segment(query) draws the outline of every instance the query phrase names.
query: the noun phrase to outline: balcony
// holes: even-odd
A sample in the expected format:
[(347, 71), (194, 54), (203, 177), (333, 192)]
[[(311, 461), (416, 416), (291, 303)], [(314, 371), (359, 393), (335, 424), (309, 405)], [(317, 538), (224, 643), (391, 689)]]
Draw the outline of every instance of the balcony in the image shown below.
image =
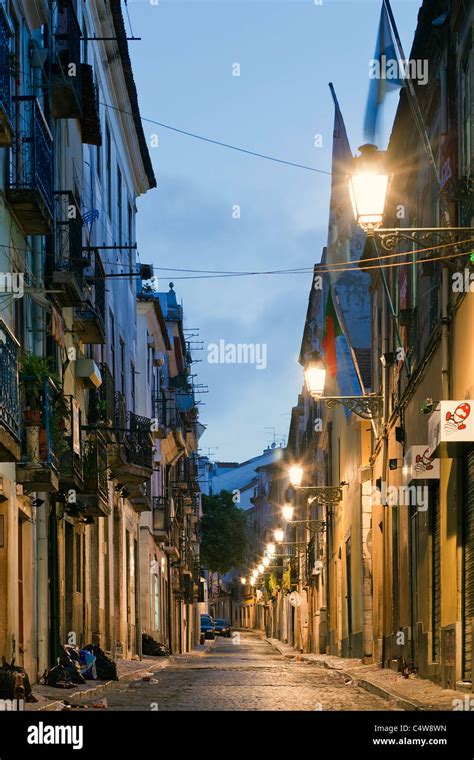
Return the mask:
[(82, 143), (91, 144), (101, 146), (102, 142), (100, 116), (98, 94), (98, 90), (94, 81), (93, 70), (91, 65), (84, 63), (81, 66), (81, 82), (82, 104), (83, 113), (81, 121), (82, 133)]
[(19, 343), (10, 331), (4, 321), (0, 319), (0, 462), (18, 462), (20, 458), (20, 424), (18, 369), (18, 361)]
[[(17, 483), (21, 484), (25, 492), (40, 491), (50, 492), (59, 490), (58, 463), (55, 442), (58, 435), (57, 424), (59, 420), (55, 407), (59, 393), (53, 382), (48, 378), (37, 385), (35, 378), (25, 378), (22, 384), (23, 404), (23, 421), (21, 433), (21, 449), (20, 460), (16, 468), (16, 475)], [(27, 387), (30, 382), (35, 385), (34, 393), (35, 403), (31, 405), (26, 397), (28, 394)]]
[[(55, 215), (54, 256), (51, 278), (56, 300), (63, 306), (73, 306), (83, 304), (85, 280), (84, 275), (84, 268), (89, 265), (89, 260), (83, 255), (82, 244), (82, 235), (83, 223), (80, 211), (71, 192), (55, 193)], [(76, 213), (74, 218), (69, 218), (72, 207)]]
[(19, 96), (13, 98), (13, 121), (16, 126), (10, 153), (10, 169), (6, 192), (6, 200), (26, 235), (45, 235), (51, 232), (53, 213), (52, 172), (52, 136), (37, 98), (33, 96)]
[(81, 491), (83, 487), (83, 464), (81, 440), (80, 434), (81, 426), (81, 415), (78, 401), (71, 396), (65, 398), (68, 411), (63, 423), (62, 434), (57, 442), (56, 451), (58, 458), (58, 465), (60, 474), (59, 483), (61, 490), (68, 491), (72, 489), (76, 491)]
[(152, 405), (154, 418), (156, 422), (152, 429), (152, 434), (154, 438), (162, 439), (166, 438), (169, 431), (181, 427), (181, 422), (176, 403), (176, 395), (174, 389), (164, 389), (163, 391), (152, 391)]
[(158, 496), (160, 497), (153, 497), (152, 503), (153, 521), (153, 534), (157, 541), (161, 541), (168, 542), (168, 534), (170, 522), (170, 512), (168, 500), (164, 497)]
[(105, 438), (99, 430), (89, 431), (83, 442), (83, 458), (84, 486), (79, 498), (86, 505), (88, 514), (98, 516), (106, 516), (110, 514), (110, 508), (108, 494), (108, 467), (107, 444)]
[(127, 497), (132, 505), (132, 506), (137, 513), (141, 513), (147, 511), (151, 511), (152, 507), (151, 488), (151, 481), (149, 480), (131, 487)]
[(82, 92), (81, 81), (82, 69), (80, 61), (81, 49), (81, 30), (71, 0), (58, 0), (56, 26), (54, 36), (54, 54), (51, 67), (51, 106), (52, 116), (57, 119), (66, 118), (81, 118), (83, 113), (82, 104)]
[(11, 58), (9, 41), (12, 34), (10, 23), (3, 5), (0, 8), (0, 147), (8, 147), (12, 144), (13, 132), (13, 128), (11, 118)]
[(79, 340), (86, 344), (105, 345), (105, 328), (103, 319), (97, 307), (93, 305), (90, 301), (86, 301), (83, 305), (74, 308), (73, 323), (73, 330), (77, 333)]
[(100, 387), (90, 391), (89, 400), (89, 412), (88, 419), (90, 424), (102, 427), (111, 427), (114, 425), (115, 413), (115, 385), (113, 376), (108, 366), (105, 362), (100, 362), (99, 367), (102, 379), (102, 383)]
[(151, 477), (153, 462), (153, 451), (151, 439), (151, 419), (136, 415), (131, 412), (127, 414), (124, 397), (119, 391), (115, 393), (115, 415), (114, 428), (116, 443), (112, 450), (110, 464), (113, 476), (124, 485), (131, 486), (142, 483)]

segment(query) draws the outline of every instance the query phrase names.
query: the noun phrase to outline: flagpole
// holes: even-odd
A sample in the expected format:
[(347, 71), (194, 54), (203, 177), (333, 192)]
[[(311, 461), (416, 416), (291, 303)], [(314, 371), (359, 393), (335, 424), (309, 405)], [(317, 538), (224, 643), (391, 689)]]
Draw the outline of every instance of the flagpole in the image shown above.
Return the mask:
[[(406, 90), (408, 99), (421, 137), (429, 160), (434, 171), (438, 183), (441, 188), (440, 178), (433, 153), (430, 141), (424, 122), (421, 110), (418, 102), (413, 84), (409, 74), (409, 68), (405, 67), (405, 79), (407, 87)], [(406, 59), (392, 9), (390, 4), (390, 0), (382, 0), (385, 6), (388, 14), (399, 52), (400, 58), (404, 62)]]

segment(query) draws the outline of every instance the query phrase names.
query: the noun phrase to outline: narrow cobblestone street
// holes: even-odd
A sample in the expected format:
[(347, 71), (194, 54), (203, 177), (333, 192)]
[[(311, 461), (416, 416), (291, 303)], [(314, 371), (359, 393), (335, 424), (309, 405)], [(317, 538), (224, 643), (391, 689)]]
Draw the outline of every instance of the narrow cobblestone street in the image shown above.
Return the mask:
[(204, 710), (251, 711), (268, 710), (341, 711), (345, 710), (386, 711), (394, 709), (390, 702), (373, 695), (345, 680), (341, 674), (306, 663), (285, 660), (272, 646), (250, 631), (234, 635), (232, 639), (218, 639), (207, 654), (174, 657), (166, 668), (157, 672), (151, 682), (136, 681), (107, 694), (108, 710), (153, 710), (157, 711)]

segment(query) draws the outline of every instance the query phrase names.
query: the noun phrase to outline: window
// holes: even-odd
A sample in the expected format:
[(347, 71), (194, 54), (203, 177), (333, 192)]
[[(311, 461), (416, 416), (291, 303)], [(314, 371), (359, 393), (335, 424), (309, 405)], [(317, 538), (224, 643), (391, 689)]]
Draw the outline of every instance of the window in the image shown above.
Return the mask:
[(105, 149), (106, 171), (107, 193), (107, 212), (110, 219), (112, 218), (112, 187), (111, 164), (111, 139), (110, 130), (108, 125), (106, 122), (105, 135)]
[(111, 310), (109, 313), (110, 321), (110, 344), (111, 366), (111, 371), (113, 376), (115, 377), (116, 368), (115, 363), (115, 322), (113, 314)]
[(123, 230), (122, 207), (122, 175), (119, 167), (117, 167), (117, 216), (118, 238), (118, 244), (122, 246), (123, 240)]
[(125, 368), (125, 343), (123, 339), (124, 338), (120, 338), (120, 385), (122, 394), (125, 398), (126, 386), (125, 377), (126, 373)]
[(129, 283), (133, 285), (133, 251), (131, 247), (133, 244), (133, 209), (132, 205), (129, 200), (127, 211), (127, 243), (130, 247), (128, 249)]
[(131, 379), (131, 393), (132, 405), (132, 409), (135, 413), (136, 384), (136, 370), (135, 365), (132, 361), (130, 365)]

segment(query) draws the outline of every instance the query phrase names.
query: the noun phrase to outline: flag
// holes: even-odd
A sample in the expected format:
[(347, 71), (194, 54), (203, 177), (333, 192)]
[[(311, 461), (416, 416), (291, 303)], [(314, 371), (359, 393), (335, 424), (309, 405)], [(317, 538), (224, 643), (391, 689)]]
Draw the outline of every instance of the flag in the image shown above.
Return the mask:
[(344, 121), (335, 92), (333, 84), (329, 82), (329, 87), (333, 98), (335, 109), (333, 132), (331, 192), (328, 239), (328, 246), (332, 246), (340, 238), (350, 237), (354, 218), (348, 187), (347, 176), (350, 172), (352, 163), (352, 153)]
[(371, 62), (370, 73), (370, 83), (364, 123), (364, 135), (366, 140), (371, 143), (375, 142), (380, 107), (384, 100), (387, 92), (401, 87), (404, 83), (403, 76), (403, 71), (398, 58), (385, 3), (383, 1), (374, 57)]
[(329, 289), (328, 297), (326, 303), (323, 335), (321, 344), (323, 349), (326, 367), (333, 378), (337, 373), (336, 338), (343, 333), (337, 316), (332, 297), (331, 289)]

